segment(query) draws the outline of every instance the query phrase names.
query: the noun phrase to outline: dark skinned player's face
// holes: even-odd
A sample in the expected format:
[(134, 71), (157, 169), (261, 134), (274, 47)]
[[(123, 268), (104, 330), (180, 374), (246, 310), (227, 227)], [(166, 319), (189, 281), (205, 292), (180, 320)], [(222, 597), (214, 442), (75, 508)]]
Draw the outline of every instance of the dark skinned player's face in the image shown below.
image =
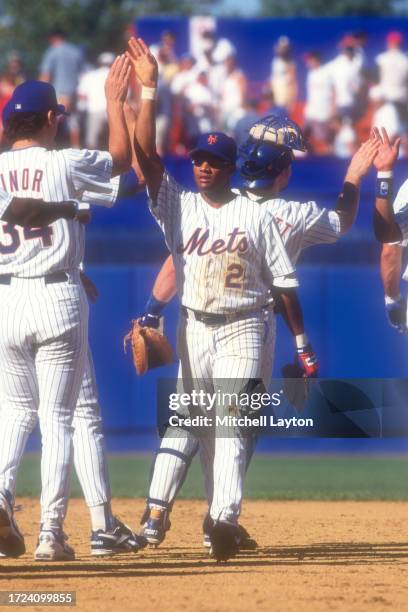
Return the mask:
[(231, 175), (234, 169), (230, 162), (225, 161), (221, 158), (206, 152), (196, 152), (192, 158), (194, 179), (200, 192), (209, 192), (216, 191), (229, 186)]

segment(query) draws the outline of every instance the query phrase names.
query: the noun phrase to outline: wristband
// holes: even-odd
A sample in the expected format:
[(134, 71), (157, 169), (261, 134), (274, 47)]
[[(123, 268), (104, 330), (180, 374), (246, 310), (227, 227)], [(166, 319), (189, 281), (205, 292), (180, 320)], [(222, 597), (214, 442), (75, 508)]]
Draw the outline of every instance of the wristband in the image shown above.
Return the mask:
[(153, 292), (146, 303), (145, 311), (147, 314), (159, 317), (161, 314), (166, 305), (166, 302), (163, 302), (159, 300), (154, 297)]
[(294, 337), (295, 343), (297, 349), (301, 349), (305, 348), (308, 344), (308, 339), (306, 334), (299, 334)]
[(156, 98), (157, 88), (155, 87), (147, 87), (143, 85), (141, 91), (141, 99), (144, 100), (155, 100)]
[(391, 196), (393, 184), (393, 171), (380, 171), (377, 173), (376, 188), (376, 198), (387, 199)]
[(395, 298), (390, 297), (392, 296), (385, 295), (385, 304), (388, 305), (392, 305), (396, 304), (400, 302), (402, 298), (401, 294), (400, 294)]

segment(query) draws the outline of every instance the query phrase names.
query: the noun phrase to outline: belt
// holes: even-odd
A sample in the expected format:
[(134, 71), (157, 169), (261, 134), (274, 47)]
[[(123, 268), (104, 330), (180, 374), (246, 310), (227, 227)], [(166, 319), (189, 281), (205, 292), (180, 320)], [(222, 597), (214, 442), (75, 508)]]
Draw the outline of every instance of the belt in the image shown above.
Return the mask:
[[(47, 284), (66, 282), (69, 278), (68, 273), (60, 271), (58, 272), (51, 273), (42, 277), (37, 277), (25, 278), (28, 280), (35, 280), (40, 278), (44, 279), (44, 283)], [(11, 274), (7, 274), (3, 275), (0, 275), (0, 285), (10, 285), (13, 278), (24, 278), (26, 277), (17, 277)]]
[(260, 308), (248, 311), (243, 311), (230, 314), (206, 313), (208, 312), (194, 310), (181, 305), (181, 311), (186, 317), (203, 323), (207, 325), (221, 325), (231, 323), (235, 321), (247, 318), (261, 313), (262, 311)]

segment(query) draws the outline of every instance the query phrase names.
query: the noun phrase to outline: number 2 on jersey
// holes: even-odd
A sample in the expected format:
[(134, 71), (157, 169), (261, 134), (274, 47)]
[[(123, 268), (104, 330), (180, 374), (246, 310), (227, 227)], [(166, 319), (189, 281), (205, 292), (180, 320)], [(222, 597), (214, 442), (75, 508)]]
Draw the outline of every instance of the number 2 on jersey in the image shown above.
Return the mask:
[(244, 271), (243, 267), (239, 264), (234, 263), (227, 266), (227, 271), (230, 272), (226, 275), (225, 286), (227, 288), (238, 289), (242, 289), (243, 285)]
[(19, 231), (16, 226), (10, 223), (2, 224), (2, 232), (7, 236), (6, 245), (0, 240), (0, 254), (5, 255), (13, 253), (21, 246), (21, 240), (31, 240), (37, 238), (41, 238), (43, 248), (46, 248), (52, 245), (52, 237), (53, 231), (51, 226), (48, 226), (40, 228), (22, 228), (22, 238)]

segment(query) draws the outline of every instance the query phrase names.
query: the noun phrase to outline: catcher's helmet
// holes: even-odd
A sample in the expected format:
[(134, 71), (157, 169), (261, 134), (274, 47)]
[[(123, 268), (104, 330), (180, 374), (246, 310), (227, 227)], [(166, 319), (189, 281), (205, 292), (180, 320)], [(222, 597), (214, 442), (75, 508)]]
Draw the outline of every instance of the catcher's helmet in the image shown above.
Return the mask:
[(305, 144), (301, 130), (297, 124), (286, 117), (270, 115), (258, 121), (251, 127), (248, 140), (240, 147), (237, 165), (239, 171), (245, 181), (245, 185), (250, 188), (266, 187), (272, 185), (277, 176), (293, 162), (293, 150), (306, 151)]

